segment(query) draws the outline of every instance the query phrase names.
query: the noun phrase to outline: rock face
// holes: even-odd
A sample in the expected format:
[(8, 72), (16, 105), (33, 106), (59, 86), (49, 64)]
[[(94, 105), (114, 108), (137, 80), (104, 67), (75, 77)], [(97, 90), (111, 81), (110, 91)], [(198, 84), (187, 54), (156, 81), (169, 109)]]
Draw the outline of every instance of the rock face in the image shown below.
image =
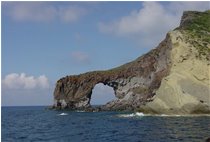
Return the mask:
[(131, 62), (110, 70), (88, 72), (83, 74), (64, 77), (57, 81), (54, 93), (54, 108), (83, 109), (90, 109), (91, 107), (90, 102), (92, 90), (97, 83), (102, 83), (113, 88), (117, 99), (107, 103), (105, 106), (101, 107), (101, 109), (108, 110), (134, 110), (141, 111), (145, 113), (186, 114), (193, 113), (210, 113), (210, 25), (210, 11), (202, 12), (188, 11), (183, 14), (180, 26), (167, 34), (165, 39), (153, 50)]

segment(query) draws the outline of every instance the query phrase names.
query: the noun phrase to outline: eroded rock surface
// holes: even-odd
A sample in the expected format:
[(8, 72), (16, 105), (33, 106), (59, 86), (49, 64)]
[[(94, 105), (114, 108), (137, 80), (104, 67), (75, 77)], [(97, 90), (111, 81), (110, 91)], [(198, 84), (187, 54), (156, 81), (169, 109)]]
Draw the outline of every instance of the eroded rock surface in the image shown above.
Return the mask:
[(96, 84), (101, 83), (109, 86), (113, 88), (115, 95), (118, 99), (108, 103), (104, 108), (109, 109), (123, 110), (126, 109), (132, 109), (136, 108), (142, 104), (150, 98), (155, 95), (154, 91), (159, 88), (162, 78), (167, 75), (169, 67), (168, 66), (170, 61), (167, 53), (170, 49), (170, 41), (167, 37), (159, 46), (158, 48), (153, 50), (147, 54), (139, 58), (134, 61), (113, 69), (105, 71), (96, 71), (78, 75), (65, 77), (58, 80), (56, 86), (55, 90), (54, 95), (56, 102), (55, 101), (56, 106), (60, 106), (63, 108), (83, 108), (90, 107), (90, 102), (92, 90)]
[(169, 32), (166, 37), (155, 49), (131, 62), (110, 70), (89, 72), (78, 75), (73, 75), (64, 77), (57, 81), (55, 91), (54, 89), (55, 108), (84, 109), (84, 110), (91, 109), (90, 102), (92, 90), (97, 83), (102, 83), (113, 88), (117, 99), (107, 103), (106, 105), (100, 108), (104, 110), (136, 110), (148, 113), (210, 113), (210, 61), (210, 29), (209, 25), (210, 19), (210, 11), (204, 12), (185, 12), (182, 18), (180, 26), (173, 31)]
[[(161, 80), (161, 86), (157, 89), (156, 93), (157, 94), (153, 97), (154, 101), (148, 103), (144, 106), (142, 106), (141, 111), (148, 112), (158, 113), (165, 114), (163, 113), (172, 114), (181, 114), (204, 113), (210, 113), (210, 64), (209, 66), (210, 61), (205, 59), (206, 56), (200, 57), (204, 59), (198, 59), (198, 52), (195, 47), (188, 43), (185, 43), (186, 39), (179, 31), (171, 31), (170, 35), (173, 46), (171, 53), (171, 66), (169, 74)], [(183, 40), (176, 38), (180, 36)]]

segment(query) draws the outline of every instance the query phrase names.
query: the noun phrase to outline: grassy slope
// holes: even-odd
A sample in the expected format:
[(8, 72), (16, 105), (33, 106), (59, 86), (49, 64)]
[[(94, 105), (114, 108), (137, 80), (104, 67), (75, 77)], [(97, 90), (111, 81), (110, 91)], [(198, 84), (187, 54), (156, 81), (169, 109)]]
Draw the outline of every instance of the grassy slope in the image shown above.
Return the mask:
[(183, 28), (183, 29), (187, 36), (188, 34), (188, 42), (189, 42), (194, 45), (194, 46), (198, 51), (200, 56), (206, 56), (204, 55), (210, 56), (210, 10), (203, 12), (198, 12), (193, 14), (190, 20)]

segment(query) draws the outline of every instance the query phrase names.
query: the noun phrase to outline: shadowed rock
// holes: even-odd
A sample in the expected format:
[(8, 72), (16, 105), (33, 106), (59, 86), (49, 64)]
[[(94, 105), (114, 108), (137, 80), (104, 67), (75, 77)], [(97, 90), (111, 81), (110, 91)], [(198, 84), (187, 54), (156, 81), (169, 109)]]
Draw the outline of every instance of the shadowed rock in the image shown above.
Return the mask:
[(148, 99), (155, 95), (153, 91), (160, 86), (161, 79), (166, 76), (169, 68), (168, 66), (169, 58), (167, 53), (170, 49), (170, 42), (167, 37), (157, 48), (142, 56), (138, 58), (134, 61), (113, 69), (104, 71), (98, 71), (90, 72), (78, 75), (71, 76), (67, 76), (57, 81), (56, 87), (54, 92), (54, 96), (56, 101), (56, 106), (60, 106), (63, 108), (67, 107), (70, 108), (85, 108), (90, 106), (90, 102), (92, 90), (96, 84), (101, 83), (109, 86), (113, 88), (115, 95), (118, 99), (112, 102), (110, 102), (105, 106), (109, 109), (126, 109), (128, 108), (133, 109), (137, 107)]

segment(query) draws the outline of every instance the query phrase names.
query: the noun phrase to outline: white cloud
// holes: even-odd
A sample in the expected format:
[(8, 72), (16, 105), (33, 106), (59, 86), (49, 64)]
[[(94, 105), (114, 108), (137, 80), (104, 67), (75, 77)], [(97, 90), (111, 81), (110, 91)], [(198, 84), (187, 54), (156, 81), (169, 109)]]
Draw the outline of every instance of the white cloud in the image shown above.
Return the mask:
[(34, 89), (36, 88), (45, 89), (49, 88), (49, 83), (48, 78), (44, 75), (42, 75), (36, 78), (33, 76), (26, 76), (26, 74), (24, 73), (19, 74), (15, 73), (11, 73), (11, 74), (6, 75), (4, 79), (2, 81), (2, 85), (7, 89)]
[(86, 14), (86, 10), (85, 9), (73, 6), (69, 6), (67, 7), (61, 7), (58, 12), (59, 12), (59, 17), (60, 17), (62, 21), (68, 22), (72, 22), (76, 21), (81, 17)]
[(46, 3), (38, 2), (7, 2), (8, 10), (7, 8), (9, 16), (11, 16), (14, 20), (21, 21), (49, 21), (54, 19), (56, 15), (56, 9), (54, 7), (44, 4)]
[(7, 8), (8, 15), (14, 20), (19, 21), (30, 21), (43, 22), (47, 22), (55, 20), (59, 20), (63, 22), (72, 22), (76, 21), (86, 14), (87, 11), (83, 8), (70, 5), (64, 6), (57, 6), (53, 5), (49, 2), (7, 2), (3, 3)]
[(89, 63), (90, 62), (90, 58), (88, 54), (84, 52), (78, 51), (73, 52), (71, 54), (71, 58), (75, 61), (79, 63)]
[[(143, 34), (147, 34), (152, 33), (155, 31), (160, 31), (168, 24), (167, 21), (171, 21), (172, 20), (173, 25), (176, 24), (173, 16), (168, 15), (164, 9), (163, 6), (156, 2), (144, 2), (143, 4), (143, 8), (138, 11), (134, 11), (127, 16), (123, 17), (119, 20), (112, 23), (108, 25), (101, 23), (100, 23), (99, 27), (101, 30), (102, 31), (106, 32), (111, 32), (115, 33), (119, 35), (126, 35), (139, 33)], [(161, 17), (161, 21), (160, 19)]]
[(109, 23), (100, 22), (99, 25), (99, 30), (104, 33), (108, 33), (118, 35), (116, 36), (130, 37), (128, 38), (133, 37), (134, 39), (147, 46), (153, 46), (158, 44), (156, 43), (160, 42), (160, 40), (164, 38), (165, 34), (170, 30), (172, 30), (179, 25), (180, 19), (182, 14), (184, 10), (205, 10), (209, 8), (209, 3), (207, 2), (171, 2), (167, 4), (165, 2), (165, 4), (157, 2), (143, 2), (143, 8), (142, 8), (137, 11), (132, 11), (129, 15), (122, 17), (117, 20), (113, 21)]

